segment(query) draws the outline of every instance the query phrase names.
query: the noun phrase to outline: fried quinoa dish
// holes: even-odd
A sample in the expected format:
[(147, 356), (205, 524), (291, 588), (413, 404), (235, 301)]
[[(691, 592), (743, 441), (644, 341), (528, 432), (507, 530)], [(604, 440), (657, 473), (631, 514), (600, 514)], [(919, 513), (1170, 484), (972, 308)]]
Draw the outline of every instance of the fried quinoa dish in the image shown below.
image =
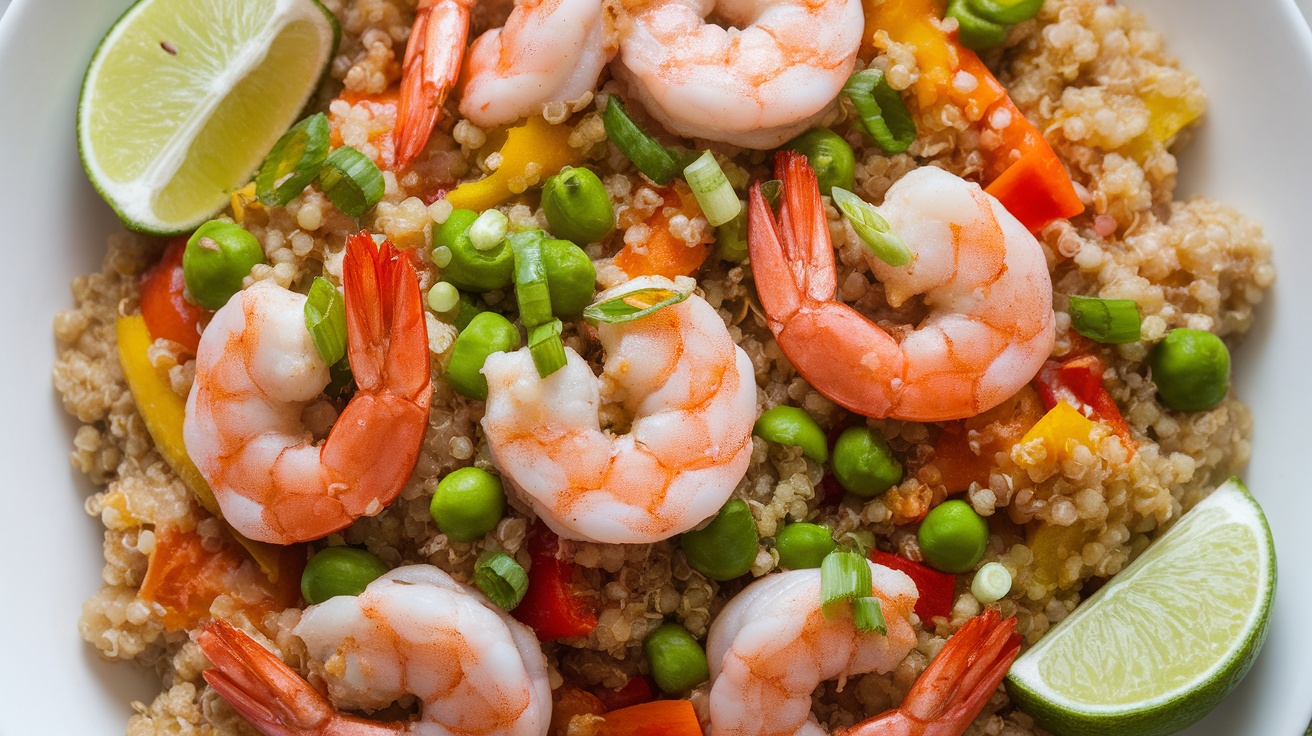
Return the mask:
[[(225, 215), (254, 237), (262, 252), (240, 279), (247, 319), (222, 327), (238, 336), (263, 296), (310, 292), (317, 276), (334, 288), (390, 251), (416, 275), (421, 303), (399, 297), (383, 320), (410, 313), (429, 356), (394, 417), (413, 416), (417, 454), (394, 499), (365, 504), (319, 535), (294, 526), (318, 508), (304, 501), (294, 523), (263, 521), (264, 544), (236, 539), (247, 512), (228, 506), (220, 476), (277, 474), (278, 453), (242, 460), (255, 470), (213, 471), (233, 457), (226, 439), (202, 452), (188, 424), (185, 450), (214, 491), (206, 502), (177, 466), (129, 384), (123, 320), (145, 313), (143, 286), (182, 252), (181, 242), (124, 231), (110, 238), (101, 272), (73, 280), (74, 304), (53, 323), (60, 353), (52, 375), (66, 410), (79, 420), (71, 461), (100, 488), (84, 506), (104, 523), (104, 587), (84, 604), (80, 633), (102, 656), (155, 670), (161, 693), (133, 709), (128, 735), (259, 733), (201, 674), (212, 665), (196, 631), (219, 619), (250, 635), (336, 703), (365, 717), (404, 719), (422, 710), (422, 695), (352, 696), (339, 681), (349, 664), (309, 633), (301, 570), (316, 553), (341, 546), (366, 551), (385, 569), (432, 565), (468, 592), (478, 567), (499, 551), (529, 575), (529, 596), (510, 615), (542, 642), (551, 734), (594, 734), (597, 715), (672, 689), (710, 730), (719, 665), (693, 684), (667, 686), (643, 643), (668, 621), (719, 655), (714, 625), (732, 599), (791, 562), (780, 532), (801, 521), (827, 528), (836, 547), (909, 562), (949, 581), (936, 602), (919, 576), (916, 608), (875, 576), (889, 636), (906, 640), (881, 666), (823, 681), (809, 694), (812, 715), (830, 733), (896, 707), (952, 634), (989, 608), (1013, 619), (1022, 648), (1036, 642), (1249, 458), (1250, 413), (1223, 385), (1216, 403), (1190, 411), (1167, 404), (1151, 369), (1155, 347), (1180, 327), (1209, 333), (1238, 346), (1275, 274), (1261, 226), (1221, 202), (1175, 198), (1178, 152), (1204, 114), (1206, 92), (1133, 8), (1100, 0), (1049, 0), (978, 57), (1064, 165), (1082, 212), (997, 232), (1034, 233), (1033, 265), (1051, 284), (1051, 321), (1022, 326), (1033, 366), (1002, 393), (952, 417), (912, 397), (862, 416), (840, 388), (825, 389), (846, 354), (789, 322), (758, 250), (764, 222), (789, 258), (789, 228), (806, 219), (807, 159), (782, 154), (745, 133), (714, 142), (673, 118), (627, 54), (584, 93), (538, 105), (536, 126), (566, 146), (564, 160), (595, 172), (614, 211), (614, 229), (577, 245), (593, 264), (598, 302), (645, 284), (642, 299), (683, 299), (632, 322), (600, 323), (557, 308), (561, 377), (549, 398), (571, 416), (591, 400), (598, 443), (637, 434), (651, 411), (635, 391), (644, 355), (664, 361), (658, 335), (635, 347), (617, 335), (679, 316), (703, 341), (678, 348), (728, 374), (695, 409), (718, 453), (691, 483), (663, 475), (670, 497), (719, 484), (724, 493), (654, 520), (622, 518), (623, 533), (579, 520), (600, 508), (535, 492), (535, 484), (572, 483), (585, 495), (589, 450), (563, 445), (545, 470), (524, 447), (525, 383), (535, 378), (537, 325), (526, 322), (525, 286), (433, 288), (456, 271), (442, 230), (465, 209), (503, 213), (500, 236), (544, 230), (563, 239), (543, 186), (561, 165), (517, 160), (504, 125), (475, 124), (456, 100), (486, 93), (471, 78), (453, 92), (426, 143), (409, 155), (393, 142), (397, 87), (417, 11), (414, 0), (322, 0), (342, 28), (340, 44), (308, 112), (326, 112), (333, 146), (350, 146), (379, 166), (383, 188), (378, 203), (356, 218), (314, 185), (281, 205), (261, 203), (252, 186), (235, 192)], [(889, 189), (911, 172), (931, 168), (984, 184), (996, 178), (989, 151), (1008, 110), (995, 107), (983, 128), (972, 103), (977, 77), (950, 77), (957, 96), (928, 101), (919, 85), (932, 74), (915, 44), (868, 25), (854, 72), (875, 68), (915, 121), (914, 141), (892, 154), (867, 133), (862, 113), (846, 95), (801, 125), (833, 131), (854, 153), (850, 192), (877, 207), (915, 255), (919, 231), (899, 217)], [(836, 195), (813, 199), (833, 246), (835, 300), (896, 341), (932, 317), (942, 305), (888, 280)], [(654, 183), (608, 133), (608, 103), (621, 98), (632, 121), (667, 146), (709, 151), (743, 204), (735, 249), (732, 223), (712, 225), (686, 186)], [(171, 401), (221, 428), (224, 407), (205, 408), (208, 367), (196, 348), (151, 332), (138, 347)], [(477, 468), (505, 487), (504, 509), (472, 532), (439, 522), (439, 484), (463, 468)], [(757, 542), (738, 570), (723, 574), (688, 540), (741, 506), (749, 513)], [(357, 389), (297, 397), (289, 415), (318, 443), (367, 396), (377, 398), (351, 353)], [(1139, 334), (1121, 342), (1092, 339), (1076, 331), (1072, 295), (1134, 302), (1140, 315)], [(953, 498), (954, 513), (980, 519), (982, 554), (958, 563), (925, 548), (924, 519)], [(515, 337), (471, 373), (483, 392), (460, 382), (457, 339), (470, 323), (463, 307), (504, 318)], [(855, 427), (901, 469), (874, 491), (855, 488), (838, 465), (841, 441)], [(963, 733), (994, 736), (1045, 733), (997, 687)], [(410, 451), (407, 441), (381, 430), (358, 442), (348, 464), (373, 475)], [(827, 439), (819, 450), (753, 422), (779, 405), (801, 409)], [(546, 561), (565, 579), (570, 621), (547, 621), (522, 607), (541, 604)], [(469, 9), (469, 39), (509, 23), (511, 4), (485, 1)], [(505, 198), (484, 206), (452, 203), (461, 187), (498, 171)], [(1011, 587), (983, 602), (971, 577), (990, 562), (1006, 568)], [(1075, 396), (1076, 419), (1052, 418), (1054, 398)], [(372, 287), (386, 303), (394, 274), (378, 264)], [(684, 267), (653, 266), (656, 239)], [(208, 319), (199, 351), (231, 305)], [(951, 390), (930, 387), (925, 395), (951, 403)], [(348, 332), (357, 324), (347, 284)], [(1008, 259), (1002, 270), (1017, 275), (1026, 267)], [(678, 424), (666, 442), (692, 431)]]

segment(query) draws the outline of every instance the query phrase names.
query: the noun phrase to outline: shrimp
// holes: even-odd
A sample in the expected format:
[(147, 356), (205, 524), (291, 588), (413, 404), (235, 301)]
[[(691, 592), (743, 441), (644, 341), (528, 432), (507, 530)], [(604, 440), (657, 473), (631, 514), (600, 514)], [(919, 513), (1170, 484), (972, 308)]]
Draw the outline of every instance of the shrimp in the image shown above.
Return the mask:
[[(253, 638), (222, 620), (215, 620), (195, 635), (198, 646), (215, 667), (204, 671), (203, 678), (258, 730), (267, 736), (382, 736), (393, 734), (461, 734), (465, 736), (544, 736), (549, 726), (552, 700), (545, 658), (533, 633), (482, 596), (430, 565), (412, 565), (393, 570), (369, 584), (359, 596), (339, 596), (307, 608), (292, 633), (304, 640), (311, 658), (321, 663), (331, 702)], [(377, 710), (411, 694), (422, 704), (417, 718), (410, 721), (376, 721), (339, 712), (336, 707)]]
[[(628, 17), (621, 39), (618, 75), (653, 117), (673, 133), (761, 149), (773, 148), (813, 126), (828, 113), (853, 69), (865, 26), (861, 0), (624, 0)], [(725, 27), (703, 20), (715, 11)]]
[(475, 0), (420, 0), (403, 61), (403, 73), (394, 134), (397, 169), (404, 169), (422, 152), (440, 115), (447, 96), (458, 80), (470, 23), (470, 12)]
[[(891, 672), (918, 643), (910, 618), (918, 595), (914, 583), (903, 573), (870, 562), (874, 595), (881, 603), (887, 634), (857, 631), (849, 613), (827, 617), (821, 606), (821, 572), (816, 568), (772, 574), (753, 583), (732, 599), (712, 624), (706, 647), (711, 677), (709, 703), (711, 736), (822, 736), (826, 732), (811, 712), (812, 692), (822, 681), (873, 672)], [(880, 715), (844, 732), (849, 736), (959, 736), (994, 692), (1019, 649), (1019, 637), (1013, 634), (1014, 618), (1000, 624), (995, 610), (964, 625), (923, 673), (898, 709)]]
[[(684, 301), (629, 323), (598, 325), (598, 337), (607, 355), (601, 383), (584, 359), (568, 347), (566, 366), (544, 379), (539, 377), (528, 349), (490, 355), (482, 369), (490, 387), (482, 425), (497, 466), (554, 532), (567, 538), (609, 543), (651, 543), (688, 530), (717, 512), (745, 474), (752, 450), (751, 433), (756, 413), (756, 388), (752, 365), (745, 352), (734, 343), (717, 311), (701, 298), (690, 294)], [(600, 382), (634, 417), (628, 434), (616, 436), (599, 428)], [(607, 300), (644, 288), (671, 288), (673, 283), (660, 277), (642, 277), (603, 293), (598, 299)]]
[(1050, 354), (1055, 340), (1051, 281), (1043, 251), (1033, 236), (993, 198), (977, 186), (932, 166), (913, 170), (892, 186), (880, 211), (909, 244), (915, 256), (909, 265), (893, 268), (870, 256), (871, 268), (883, 284), (889, 304), (895, 306), (920, 293), (930, 313), (919, 326), (902, 328), (896, 338), (845, 304), (835, 301), (836, 279), (833, 250), (815, 175), (802, 155), (784, 151), (776, 155), (776, 174), (783, 182), (783, 202), (778, 225), (757, 184), (750, 191), (748, 241), (756, 287), (770, 327), (787, 359), (812, 386), (837, 404), (864, 416), (927, 422), (973, 417), (1001, 403), (1031, 381)]
[(358, 387), (325, 441), (317, 445), (301, 422), (301, 412), (329, 383), (329, 367), (320, 356), (305, 326), (305, 297), (268, 282), (259, 282), (237, 294), (216, 313), (200, 339), (195, 379), (187, 401), (183, 432), (188, 453), (213, 491), (226, 520), (245, 537), (281, 544), (317, 539), (345, 527), (360, 516), (376, 514), (397, 496), (415, 466), (426, 427), (432, 392), (427, 337), (417, 278), (409, 259), (386, 241), (377, 249), (368, 231), (349, 238), (343, 266), (349, 361)]
[(603, 0), (519, 0), (502, 28), (490, 30), (479, 37), (470, 49), (460, 111), (465, 118), (484, 128), (511, 123), (525, 116), (541, 113), (545, 104), (556, 102), (575, 102), (594, 90), (602, 71), (616, 53), (617, 43), (614, 14), (604, 11)]

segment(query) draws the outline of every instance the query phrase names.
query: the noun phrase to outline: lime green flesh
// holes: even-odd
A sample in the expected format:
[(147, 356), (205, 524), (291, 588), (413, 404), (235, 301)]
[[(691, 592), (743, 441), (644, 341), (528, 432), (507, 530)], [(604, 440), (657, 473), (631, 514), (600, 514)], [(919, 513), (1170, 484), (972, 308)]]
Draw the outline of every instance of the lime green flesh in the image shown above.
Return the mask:
[(79, 133), (84, 165), (93, 183), (129, 225), (153, 232), (180, 232), (200, 223), (222, 207), (231, 191), (244, 185), (279, 137), (298, 117), (331, 59), (336, 40), (335, 21), (315, 0), (141, 0), (112, 28), (88, 69), (79, 110)]
[(1254, 499), (1235, 478), (1193, 509), (1127, 569), (1120, 573), (1018, 660), (1011, 669), (1006, 683), (1013, 697), (1045, 727), (1057, 734), (1140, 735), (1171, 733), (1202, 717), (1237, 684), (1253, 661), (1264, 637), (1276, 580), (1274, 549), (1266, 521)]

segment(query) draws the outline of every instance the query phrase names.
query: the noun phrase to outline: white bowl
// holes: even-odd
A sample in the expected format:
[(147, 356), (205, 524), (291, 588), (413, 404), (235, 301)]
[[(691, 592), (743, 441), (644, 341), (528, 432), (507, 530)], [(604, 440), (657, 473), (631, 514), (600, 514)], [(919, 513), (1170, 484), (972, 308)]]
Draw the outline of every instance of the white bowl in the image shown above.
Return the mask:
[[(98, 270), (106, 236), (120, 225), (87, 183), (78, 160), (74, 124), (80, 81), (89, 56), (128, 0), (16, 0), (0, 20), (0, 240), (4, 243), (2, 269), (14, 277), (0, 295), (0, 376), (9, 404), (0, 414), (0, 445), (8, 472), (0, 520), (0, 735), (13, 736), (41, 733), (121, 734), (133, 700), (149, 701), (156, 691), (146, 674), (129, 665), (106, 665), (76, 631), (82, 602), (99, 587), (102, 529), (81, 507), (92, 486), (68, 462), (75, 422), (63, 413), (49, 379), (54, 350), (51, 323), (55, 312), (71, 305), (68, 283), (75, 275)], [(1312, 205), (1312, 146), (1306, 142), (1312, 114), (1312, 37), (1291, 0), (1133, 0), (1167, 36), (1171, 51), (1202, 78), (1211, 100), (1207, 121), (1181, 160), (1181, 195), (1206, 192), (1261, 220), (1276, 249), (1278, 284), (1261, 309), (1258, 325), (1235, 358), (1236, 391), (1252, 406), (1256, 422), (1252, 460), (1244, 477), (1267, 511), (1275, 536), (1282, 572), (1268, 644), (1248, 677), (1231, 697), (1187, 734), (1289, 736), (1303, 734), (1312, 713), (1312, 587), (1300, 564), (1312, 559), (1312, 513), (1305, 489), (1312, 408), (1306, 376), (1312, 353), (1306, 325), (1312, 312), (1312, 258), (1306, 217)]]

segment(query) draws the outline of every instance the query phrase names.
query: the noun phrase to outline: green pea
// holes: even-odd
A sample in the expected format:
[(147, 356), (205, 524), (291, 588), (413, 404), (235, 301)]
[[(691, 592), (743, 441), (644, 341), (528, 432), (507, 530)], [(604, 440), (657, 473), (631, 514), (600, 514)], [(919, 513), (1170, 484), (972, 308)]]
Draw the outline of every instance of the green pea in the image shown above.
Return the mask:
[(958, 40), (965, 46), (973, 50), (981, 50), (998, 46), (1005, 41), (1009, 30), (1008, 26), (988, 19), (977, 13), (966, 0), (952, 0), (947, 7), (946, 15), (958, 21)]
[(365, 550), (348, 547), (331, 547), (319, 551), (307, 562), (302, 575), (301, 586), (302, 595), (309, 604), (317, 604), (336, 596), (357, 596), (373, 581), (388, 571), (389, 567), (376, 556)]
[(958, 573), (970, 570), (982, 559), (987, 545), (989, 532), (987, 521), (976, 513), (969, 504), (961, 500), (951, 500), (939, 505), (930, 511), (922, 521), (918, 533), (918, 539), (922, 554), (929, 565), (943, 572)]
[(1183, 411), (1199, 411), (1214, 407), (1224, 399), (1229, 388), (1230, 358), (1228, 350), (1222, 340), (1211, 332), (1182, 328), (1173, 330), (1151, 350), (1150, 359), (1153, 380), (1156, 384), (1162, 403), (1171, 408)]
[(643, 644), (644, 653), (647, 659), (651, 674), (657, 685), (664, 692), (670, 694), (682, 693), (709, 680), (709, 669), (705, 651), (696, 639), (681, 625), (669, 621), (661, 625), (646, 637)]
[(852, 148), (843, 138), (826, 128), (816, 128), (796, 138), (783, 146), (796, 151), (806, 156), (816, 175), (821, 193), (828, 196), (835, 185), (849, 191), (853, 189), (855, 160)]
[(589, 169), (578, 167), (567, 167), (549, 179), (543, 187), (541, 204), (553, 234), (581, 245), (598, 242), (611, 233), (615, 226), (615, 215), (609, 196), (602, 181)]
[(257, 239), (240, 225), (225, 219), (208, 221), (199, 227), (188, 240), (183, 255), (184, 279), (188, 290), (196, 301), (206, 309), (217, 310), (242, 288), (242, 282), (254, 266), (265, 262), (264, 253)]
[(587, 253), (572, 242), (558, 239), (545, 239), (542, 244), (543, 254), (552, 310), (558, 317), (577, 317), (593, 300), (596, 278), (595, 268)]
[(475, 248), (469, 236), (470, 229), (478, 218), (478, 214), (470, 210), (454, 210), (439, 229), (434, 239), (434, 248), (446, 248), (450, 256), (449, 262), (441, 268), (442, 279), (461, 289), (480, 293), (509, 287), (513, 280), (514, 258), (510, 246), (503, 240), (485, 251)]
[(883, 493), (902, 480), (903, 468), (882, 436), (867, 427), (853, 427), (844, 431), (835, 443), (832, 456), (832, 466), (835, 477), (845, 490), (864, 497), (873, 497)]
[(724, 581), (739, 577), (749, 572), (757, 554), (758, 535), (755, 522), (746, 503), (738, 498), (727, 503), (710, 523), (704, 528), (684, 533), (680, 539), (680, 543), (692, 567), (713, 580)]
[(779, 555), (779, 566), (790, 569), (820, 568), (823, 558), (836, 549), (837, 545), (829, 528), (825, 526), (802, 522), (789, 524), (776, 534), (775, 545)]
[(445, 377), (447, 381), (458, 393), (471, 398), (486, 400), (488, 391), (486, 379), (481, 372), (487, 357), (496, 352), (510, 352), (520, 347), (520, 334), (511, 322), (496, 312), (485, 311), (475, 314), (454, 342)]
[(780, 405), (764, 412), (754, 425), (753, 433), (766, 441), (800, 447), (804, 455), (822, 464), (828, 460), (829, 455), (827, 438), (824, 432), (810, 415), (800, 408)]
[(501, 479), (481, 469), (474, 467), (465, 467), (450, 473), (438, 483), (430, 504), (430, 513), (440, 530), (453, 540), (464, 542), (476, 541), (494, 528), (504, 515), (506, 501)]

